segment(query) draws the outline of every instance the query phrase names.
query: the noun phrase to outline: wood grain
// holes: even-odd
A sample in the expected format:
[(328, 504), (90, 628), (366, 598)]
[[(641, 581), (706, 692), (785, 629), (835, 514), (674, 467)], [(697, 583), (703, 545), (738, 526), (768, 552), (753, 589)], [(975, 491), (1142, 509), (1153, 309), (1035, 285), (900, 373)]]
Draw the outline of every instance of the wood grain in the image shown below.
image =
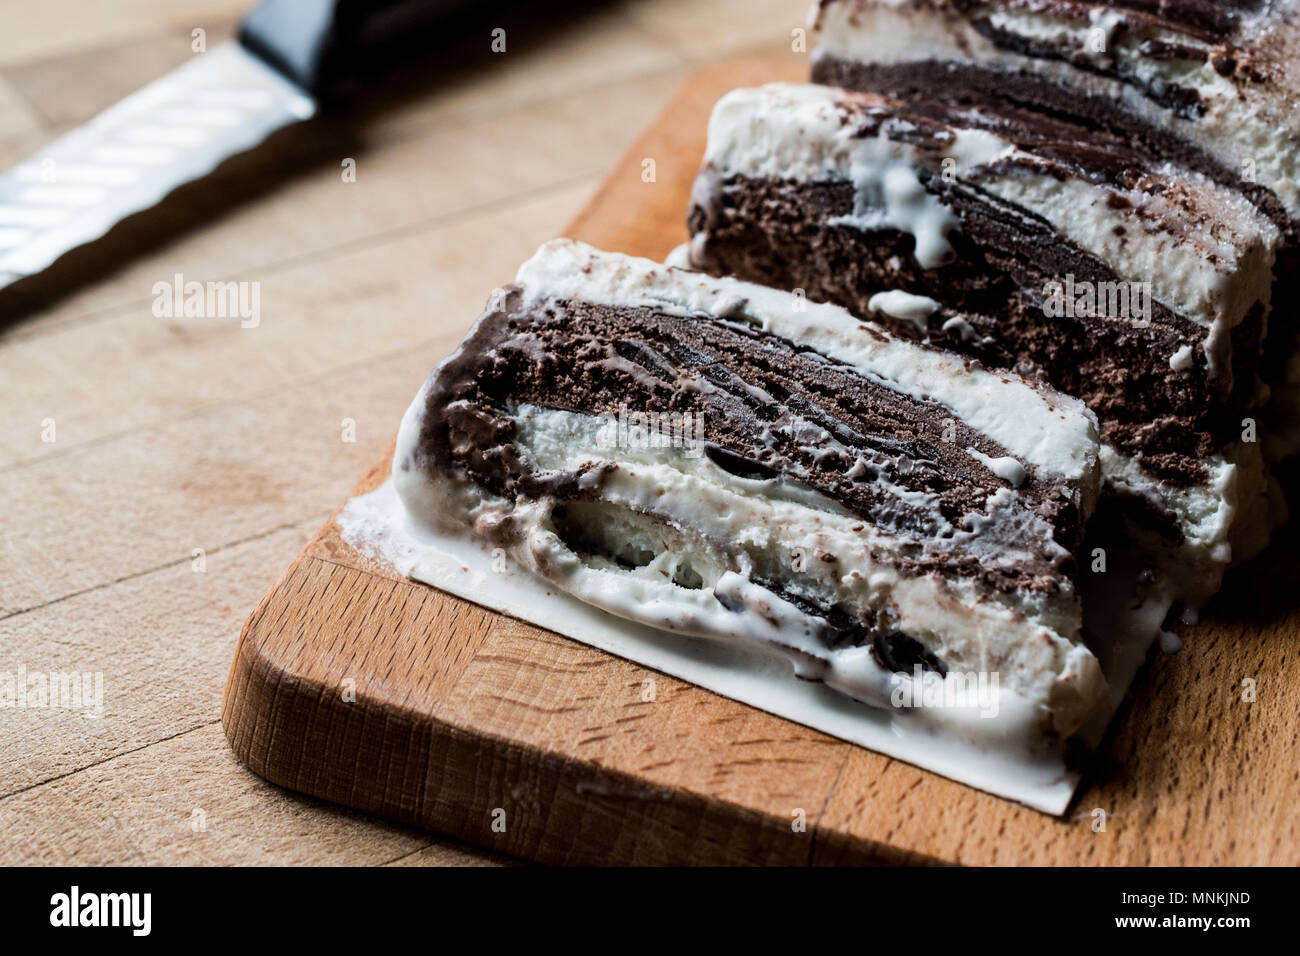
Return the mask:
[[(1295, 804), (1300, 700), (1288, 690), (1300, 677), (1296, 608), (1285, 600), (1300, 576), (1293, 549), (1279, 548), (1245, 573), (1221, 604), (1224, 616), (1186, 630), (1183, 653), (1154, 656), (1069, 817), (1053, 819), (750, 708), (395, 576), (353, 553), (329, 522), (258, 608), (242, 635), (223, 710), (227, 733), (238, 756), (269, 779), (327, 799), (442, 831), (500, 851), (552, 863), (1300, 863), (1300, 809)], [(731, 87), (799, 75), (801, 65), (771, 57), (726, 63), (693, 76), (642, 138), (630, 148), (567, 234), (604, 247), (658, 258), (684, 238), (683, 214), (712, 102)], [(387, 474), (386, 457), (372, 468), (356, 491), (374, 488)], [(356, 701), (345, 700), (338, 688), (349, 674), (356, 683)], [(655, 182), (641, 179), (645, 158), (656, 160)], [(1256, 681), (1256, 699), (1242, 700), (1245, 678)]]
[[(636, 0), (560, 18), (553, 7), (510, 25), (509, 54), (486, 56), (482, 37), (460, 37), (432, 70), (411, 69), (384, 81), (348, 111), (227, 165), (50, 270), (24, 297), (0, 297), (0, 483), (12, 505), (0, 530), (0, 674), (18, 666), (103, 671), (105, 712), (0, 710), (0, 864), (497, 864), (508, 858), (430, 833), (296, 795), (254, 776), (235, 760), (220, 729), (221, 696), (241, 624), (364, 468), (382, 454), (414, 384), (460, 338), (490, 290), (542, 241), (558, 233), (695, 62), (758, 47), (783, 56), (807, 0), (715, 0), (684, 17), (673, 0)], [(0, 1), (0, 169), (9, 166), (191, 56), (190, 29), (203, 25), (211, 46), (229, 37), (250, 0), (178, 6), (165, 0), (62, 0), (52, 7)], [(152, 284), (179, 271), (195, 279), (248, 279), (263, 284), (263, 322), (256, 330), (208, 320), (172, 321), (151, 315)], [(358, 158), (358, 182), (343, 185), (337, 172), (343, 155)], [(341, 440), (344, 417), (356, 422), (355, 443)], [(57, 442), (42, 441), (45, 419), (57, 421)], [(207, 831), (190, 827), (195, 808), (207, 813)], [(207, 555), (203, 573), (191, 569), (196, 547)]]
[[(536, 244), (562, 230), (609, 167), (691, 67), (757, 48), (801, 72), (789, 38), (807, 10), (807, 0), (636, 0), (578, 20), (510, 30), (510, 54), (483, 62), (466, 55), (394, 85), (303, 141), (274, 142), (53, 272), (49, 297), (16, 315), (0, 297), (0, 481), (12, 504), (0, 533), (0, 669), (64, 666), (104, 669), (105, 715), (0, 711), (0, 863), (487, 864), (508, 859), (443, 837), (282, 790), (237, 763), (219, 727), (222, 690), (242, 622), (363, 469), (382, 456), (416, 382), (461, 337), (485, 296)], [(1200, 740), (1216, 778), (1182, 778), (1181, 789), (1146, 794), (1165, 814), (1190, 807), (1189, 840), (1213, 827), (1227, 859), (1295, 860), (1293, 829), (1283, 809), (1295, 791), (1294, 761), (1272, 745), (1290, 738), (1287, 687), (1295, 684), (1294, 565), (1273, 560), (1252, 576), (1240, 603), (1265, 609), (1218, 635), (1219, 622), (1185, 635), (1204, 656), (1158, 658), (1156, 701), (1187, 680), (1259, 678), (1259, 717), (1230, 723), (1241, 735)], [(184, 7), (162, 0), (106, 5), (99, 0), (63, 0), (52, 6), (0, 2), (0, 167), (7, 167), (190, 56), (189, 30), (203, 24), (211, 41), (227, 37), (249, 0)], [(179, 270), (194, 277), (261, 280), (266, 314), (260, 330), (159, 320), (150, 314), (150, 286)], [(1132, 746), (1164, 740), (1174, 715), (1188, 724), (1175, 734), (1181, 770), (1205, 721), (1227, 721), (1244, 706), (1235, 697), (1214, 712), (1196, 695), (1144, 725)], [(677, 240), (632, 220), (585, 234), (600, 244), (658, 253)], [(1229, 809), (1254, 828), (1197, 822), (1220, 777), (1231, 782)], [(906, 812), (909, 841), (923, 852), (944, 857), (945, 840), (923, 841), (931, 818)], [(869, 762), (837, 814), (853, 814), (881, 776)], [(358, 156), (358, 183), (343, 187), (336, 176), (340, 155)], [(953, 859), (988, 859), (977, 838), (973, 833)], [(1177, 840), (1160, 839), (1150, 857), (1177, 860)], [(835, 842), (819, 834), (814, 858), (833, 861)], [(340, 442), (339, 418), (357, 421), (356, 443)], [(58, 442), (41, 442), (41, 421), (58, 420)], [(638, 146), (625, 188), (641, 189)], [(190, 567), (195, 547), (206, 550), (206, 572)], [(680, 198), (663, 221), (680, 230)], [(208, 830), (192, 828), (196, 808), (207, 813)], [(721, 777), (741, 773), (720, 760)], [(998, 860), (1019, 851), (1006, 841)]]

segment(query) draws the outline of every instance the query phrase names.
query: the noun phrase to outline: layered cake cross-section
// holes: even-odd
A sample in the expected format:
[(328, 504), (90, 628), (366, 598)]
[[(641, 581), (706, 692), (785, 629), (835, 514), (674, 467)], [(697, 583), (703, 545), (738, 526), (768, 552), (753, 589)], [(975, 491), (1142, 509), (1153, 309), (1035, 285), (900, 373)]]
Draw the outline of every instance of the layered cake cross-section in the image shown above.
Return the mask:
[(1300, 5), (1294, 0), (1127, 0), (1100, 2), (1073, 0), (821, 0), (813, 9), (820, 42), (812, 55), (815, 81), (846, 88), (953, 99), (998, 97), (1029, 104), (1112, 131), (1248, 193), (1283, 226), (1300, 219), (1300, 155), (1295, 148), (1300, 129)]
[(919, 96), (977, 105), (992, 100), (1019, 104), (1082, 124), (1101, 138), (1114, 135), (1157, 161), (1173, 161), (1240, 192), (1269, 217), (1279, 232), (1272, 317), (1259, 372), (1272, 395), (1261, 422), (1261, 449), (1270, 465), (1300, 452), (1300, 273), (1300, 4), (1295, 0), (882, 0), (819, 0), (811, 15), (820, 37), (813, 54), (812, 79), (829, 85), (906, 97)]
[(706, 158), (695, 187), (689, 216), (691, 266), (716, 274), (732, 274), (841, 305), (902, 335), (973, 356), (989, 367), (1009, 369), (1084, 399), (1100, 418), (1106, 487), (1177, 552), (1185, 603), (1197, 605), (1213, 593), (1228, 562), (1257, 552), (1267, 540), (1272, 502), (1258, 443), (1250, 441), (1250, 416), (1267, 395), (1256, 375), (1269, 316), (1278, 229), (1238, 191), (1172, 162), (1157, 162), (1118, 139), (1046, 114), (992, 101), (981, 106), (849, 92), (818, 85), (776, 84), (727, 94), (712, 112)]
[(895, 707), (898, 688), (917, 683), (937, 689), (974, 673), (995, 674), (1001, 702), (996, 717), (942, 713), (971, 737), (1061, 742), (1079, 729), (1107, 695), (1098, 660), (1082, 641), (1075, 554), (1100, 489), (1096, 417), (1080, 402), (1043, 385), (898, 336), (841, 308), (735, 279), (719, 278), (559, 240), (546, 243), (493, 298), (457, 351), (437, 367), (403, 418), (393, 465), (393, 485), (407, 514), (437, 532), (471, 538), (554, 587), (613, 615), (680, 634), (773, 653), (792, 663), (795, 673), (876, 707)]

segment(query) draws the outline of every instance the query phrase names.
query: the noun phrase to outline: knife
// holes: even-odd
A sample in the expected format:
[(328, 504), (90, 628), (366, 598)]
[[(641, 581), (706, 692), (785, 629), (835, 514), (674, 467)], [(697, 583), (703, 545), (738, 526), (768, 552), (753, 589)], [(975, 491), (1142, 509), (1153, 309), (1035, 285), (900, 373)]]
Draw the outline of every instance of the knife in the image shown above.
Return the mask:
[(65, 253), (102, 236), (125, 217), (152, 207), (179, 186), (205, 176), (227, 158), (255, 147), (276, 131), (310, 120), (321, 108), (339, 105), (363, 79), (410, 51), (418, 38), (456, 26), (470, 14), (475, 0), (264, 0), (243, 19), (236, 40), (221, 44), (125, 98), (75, 130), (68, 133), (0, 176), (0, 289), (45, 269)]

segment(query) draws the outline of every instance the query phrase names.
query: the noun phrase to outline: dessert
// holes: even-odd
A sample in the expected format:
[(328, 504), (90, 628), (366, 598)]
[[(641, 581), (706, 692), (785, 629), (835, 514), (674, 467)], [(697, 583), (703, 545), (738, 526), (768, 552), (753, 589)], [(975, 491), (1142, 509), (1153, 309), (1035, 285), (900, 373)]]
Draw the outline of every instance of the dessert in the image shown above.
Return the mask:
[(1123, 3), (1068, 0), (820, 0), (814, 17), (821, 37), (813, 56), (813, 79), (832, 86), (951, 99), (1001, 97), (1072, 117), (1146, 145), (1154, 152), (1245, 190), (1283, 226), (1300, 216), (1300, 156), (1295, 147), (1300, 125), (1300, 38), (1296, 0), (1127, 0)]
[(1099, 137), (1116, 136), (1159, 161), (1171, 161), (1239, 191), (1269, 217), (1279, 232), (1272, 314), (1258, 373), (1273, 397), (1261, 417), (1260, 443), (1269, 465), (1300, 452), (1300, 438), (1290, 426), (1300, 414), (1300, 314), (1300, 26), (1300, 4), (1295, 0), (1132, 0), (1118, 3), (1069, 0), (819, 0), (812, 13), (821, 38), (813, 54), (812, 79), (831, 85), (908, 97), (917, 95), (964, 103), (1009, 101), (1082, 123)]
[(1185, 604), (1198, 605), (1213, 593), (1227, 564), (1260, 550), (1271, 528), (1269, 486), (1259, 446), (1244, 426), (1264, 398), (1256, 373), (1268, 321), (1279, 232), (1273, 222), (1239, 192), (1174, 163), (1156, 160), (1114, 136), (1004, 102), (950, 104), (921, 97), (904, 100), (813, 85), (776, 84), (731, 92), (718, 103), (710, 122), (708, 151), (694, 190), (689, 218), (693, 267), (793, 290), (887, 324), (898, 334), (971, 355), (988, 366), (1013, 370), (1083, 399), (1099, 416), (1106, 489), (1177, 553)]
[[(974, 673), (995, 673), (1001, 701), (996, 720), (933, 711), (967, 735), (1058, 743), (1077, 731), (1105, 697), (1106, 684), (1094, 654), (1082, 643), (1075, 555), (1099, 490), (1096, 420), (1083, 404), (1046, 387), (895, 335), (840, 308), (733, 279), (720, 279), (559, 239), (545, 244), (492, 301), (459, 348), (434, 371), (402, 419), (392, 481), (406, 514), (443, 534), (470, 537), (565, 592), (617, 616), (682, 634), (776, 653), (799, 674), (875, 707), (891, 707), (897, 689), (911, 681), (940, 688)], [(916, 298), (899, 291), (892, 300), (900, 309)]]
[(1292, 56), (1297, 0), (1131, 0), (1122, 6), (1061, 0), (821, 0), (811, 84), (734, 91), (717, 105), (688, 215), (692, 238), (662, 265), (559, 240), (545, 244), (495, 296), (457, 351), (437, 367), (403, 416), (389, 482), (350, 501), (338, 521), (346, 539), (405, 575), (718, 693), (1052, 813), (1064, 813), (1080, 776), (1079, 751), (1095, 748), (1156, 636), (1170, 649), (1172, 609), (1195, 610), (1216, 591), (1225, 567), (1260, 550), (1280, 518), (1273, 465), (1300, 449), (1300, 355), (1296, 345), (1300, 207)]

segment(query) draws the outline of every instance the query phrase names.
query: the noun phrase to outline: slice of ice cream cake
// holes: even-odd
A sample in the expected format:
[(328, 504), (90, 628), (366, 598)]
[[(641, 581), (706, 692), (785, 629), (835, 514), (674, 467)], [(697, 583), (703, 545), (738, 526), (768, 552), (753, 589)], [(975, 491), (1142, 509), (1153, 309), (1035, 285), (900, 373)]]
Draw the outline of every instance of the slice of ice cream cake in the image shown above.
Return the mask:
[(1179, 549), (1187, 602), (1197, 604), (1213, 593), (1229, 559), (1249, 556), (1268, 540), (1267, 485), (1258, 445), (1242, 441), (1243, 423), (1263, 399), (1256, 373), (1270, 306), (1277, 228), (1238, 192), (1172, 163), (1156, 162), (1120, 140), (1041, 113), (992, 101), (981, 106), (849, 92), (818, 85), (775, 84), (731, 92), (718, 103), (710, 120), (708, 150), (692, 199), (690, 260), (693, 267), (794, 290), (888, 324), (896, 333), (971, 355), (990, 367), (1011, 368), (1085, 400), (1100, 420), (1107, 488), (1129, 499), (1134, 513)]
[(970, 734), (1058, 741), (1073, 734), (1105, 694), (1097, 659), (1081, 641), (1074, 554), (1099, 490), (1098, 441), (1094, 417), (1082, 403), (1048, 388), (891, 334), (838, 308), (733, 279), (719, 279), (558, 239), (545, 245), (492, 300), (458, 350), (436, 368), (403, 419), (393, 466), (394, 485), (407, 513), (439, 531), (470, 535), (561, 590), (618, 616), (675, 632), (774, 652), (789, 660), (796, 672), (873, 706), (890, 707), (899, 688), (918, 681), (933, 690), (975, 673), (994, 674), (1002, 699), (997, 720), (968, 722)]
[(1115, 136), (1157, 160), (1174, 162), (1240, 192), (1274, 223), (1279, 232), (1272, 309), (1258, 372), (1272, 399), (1260, 420), (1259, 443), (1268, 464), (1300, 453), (1300, 433), (1292, 426), (1300, 417), (1300, 0), (818, 0), (811, 15), (820, 36), (812, 57), (812, 79), (829, 85), (906, 97), (925, 96), (956, 103), (1013, 102), (1078, 122), (1104, 136)]
[(1243, 189), (1277, 217), (1279, 225), (1300, 219), (1300, 13), (1297, 0), (901, 0), (822, 0), (813, 7), (819, 42), (813, 53), (813, 79), (831, 86), (951, 99), (1001, 97), (1079, 119), (1146, 145), (1153, 152)]

